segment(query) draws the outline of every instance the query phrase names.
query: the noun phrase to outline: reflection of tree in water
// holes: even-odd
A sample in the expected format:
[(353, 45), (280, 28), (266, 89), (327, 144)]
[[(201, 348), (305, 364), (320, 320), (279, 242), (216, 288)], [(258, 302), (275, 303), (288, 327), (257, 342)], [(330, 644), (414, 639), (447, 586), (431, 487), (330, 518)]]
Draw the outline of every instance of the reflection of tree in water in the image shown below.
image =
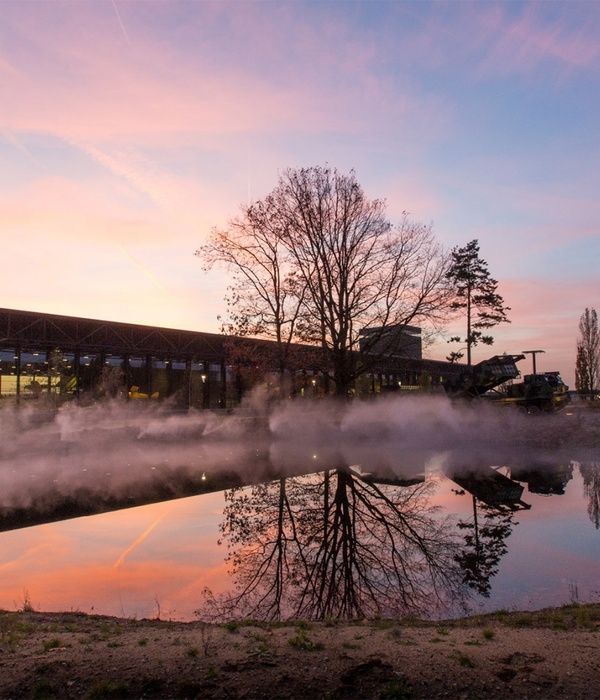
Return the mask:
[(580, 471), (582, 475), (584, 483), (584, 494), (589, 500), (587, 511), (591, 520), (594, 524), (596, 529), (600, 529), (600, 462), (582, 462), (580, 465)]
[(430, 481), (408, 486), (393, 486), (367, 482), (351, 471), (342, 469), (305, 477), (296, 477), (246, 489), (228, 491), (222, 533), (230, 548), (229, 559), (236, 582), (236, 592), (225, 599), (210, 599), (221, 615), (229, 617), (255, 616), (262, 619), (297, 618), (309, 619), (370, 617), (376, 615), (395, 616), (424, 614), (461, 601), (464, 591), (457, 562), (458, 544), (454, 528), (428, 503), (434, 483)]
[[(464, 533), (464, 546), (461, 552), (455, 557), (463, 572), (463, 582), (483, 596), (489, 597), (491, 590), (490, 580), (498, 571), (498, 565), (501, 558), (507, 551), (506, 538), (511, 534), (514, 514), (511, 510), (494, 506), (480, 501), (473, 494), (473, 516), (469, 520), (459, 521), (458, 526)], [(457, 494), (463, 495), (465, 491), (461, 491)]]

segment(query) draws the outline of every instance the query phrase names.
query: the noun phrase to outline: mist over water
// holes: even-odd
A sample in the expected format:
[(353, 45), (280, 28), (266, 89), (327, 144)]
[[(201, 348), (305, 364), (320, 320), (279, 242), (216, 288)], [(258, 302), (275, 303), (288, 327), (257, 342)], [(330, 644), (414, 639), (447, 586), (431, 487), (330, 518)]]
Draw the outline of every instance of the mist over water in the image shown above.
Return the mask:
[[(0, 409), (0, 524), (6, 549), (4, 606), (17, 599), (19, 590), (27, 587), (41, 604), (50, 608), (68, 604), (115, 614), (151, 610), (157, 592), (165, 606), (192, 620), (206, 582), (229, 595), (237, 580), (224, 570), (228, 547), (218, 545), (225, 525), (238, 523), (237, 514), (249, 519), (250, 528), (230, 532), (233, 545), (250, 544), (253, 536), (271, 538), (281, 496), (286, 498), (285, 517), (295, 519), (284, 532), (288, 563), (330, 561), (317, 548), (327, 544), (320, 528), (327, 513), (330, 533), (335, 531), (337, 507), (361, 500), (356, 518), (373, 518), (347, 541), (362, 550), (378, 541), (364, 569), (367, 576), (387, 562), (391, 553), (380, 545), (378, 536), (408, 520), (422, 526), (426, 545), (438, 553), (445, 541), (448, 556), (440, 560), (455, 577), (453, 552), (469, 551), (467, 537), (474, 518), (490, 527), (507, 527), (509, 553), (498, 552), (502, 572), (475, 572), (493, 583), (489, 605), (535, 607), (541, 600), (559, 604), (568, 600), (567, 581), (555, 580), (563, 561), (585, 597), (594, 596), (597, 567), (597, 486), (600, 438), (598, 411), (566, 411), (553, 415), (529, 416), (484, 402), (465, 404), (437, 396), (404, 394), (351, 402), (305, 399), (274, 403), (258, 390), (233, 412), (176, 411), (166, 403), (111, 401), (84, 408), (72, 403), (53, 410), (33, 404)], [(31, 526), (102, 512), (107, 515), (39, 528)], [(159, 510), (152, 506), (109, 515), (108, 511), (167, 501)], [(37, 547), (53, 550), (42, 567)], [(300, 532), (295, 560), (289, 537)], [(507, 516), (506, 502), (525, 509)], [(237, 573), (242, 577), (252, 574), (251, 561)], [(580, 559), (568, 559), (576, 541)], [(51, 549), (56, 536), (62, 544), (58, 551)], [(330, 485), (327, 497), (321, 489), (326, 479)], [(67, 541), (74, 551), (60, 554)], [(543, 528), (536, 528), (537, 518), (546, 518)], [(522, 562), (537, 562), (530, 572)], [(235, 539), (247, 531), (249, 542)], [(88, 562), (100, 538), (103, 544)], [(469, 472), (481, 471), (481, 482)], [(194, 494), (197, 498), (173, 501)], [(340, 570), (337, 560), (330, 571)], [(539, 546), (545, 555), (537, 560)], [(467, 529), (456, 529), (461, 520)]]
[(5, 407), (0, 411), (3, 438), (0, 448), (0, 508), (25, 508), (49, 492), (74, 497), (99, 493), (105, 498), (120, 498), (162, 480), (238, 475), (241, 480), (253, 482), (275, 477), (352, 465), (367, 471), (392, 473), (399, 477), (409, 478), (423, 472), (429, 465), (459, 467), (541, 463), (548, 459), (556, 463), (558, 454), (563, 451), (569, 460), (578, 459), (579, 453), (592, 450), (600, 443), (596, 425), (586, 417), (566, 413), (533, 417), (483, 402), (468, 404), (449, 401), (446, 397), (402, 395), (361, 402), (347, 402), (298, 400), (272, 404), (257, 390), (233, 413), (202, 411), (174, 412), (167, 404), (109, 401), (84, 408), (71, 403), (51, 412), (35, 406)]

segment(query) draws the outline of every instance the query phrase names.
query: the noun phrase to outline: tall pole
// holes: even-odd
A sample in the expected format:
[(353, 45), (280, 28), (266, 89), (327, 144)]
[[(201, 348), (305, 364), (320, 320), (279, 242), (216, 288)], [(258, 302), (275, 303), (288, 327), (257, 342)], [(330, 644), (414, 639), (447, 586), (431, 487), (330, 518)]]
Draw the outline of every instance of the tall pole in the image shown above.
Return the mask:
[(545, 351), (543, 350), (526, 350), (521, 352), (523, 352), (523, 354), (530, 354), (532, 355), (533, 365), (533, 375), (536, 376), (536, 355), (540, 353), (545, 353)]

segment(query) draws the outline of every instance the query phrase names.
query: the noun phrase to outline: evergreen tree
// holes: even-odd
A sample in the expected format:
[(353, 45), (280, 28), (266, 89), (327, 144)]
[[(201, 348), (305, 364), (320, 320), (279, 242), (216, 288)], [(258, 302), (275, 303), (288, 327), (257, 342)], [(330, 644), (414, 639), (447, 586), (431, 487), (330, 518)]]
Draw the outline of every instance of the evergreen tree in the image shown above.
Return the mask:
[(594, 308), (590, 309), (586, 308), (580, 319), (579, 326), (580, 335), (577, 342), (576, 373), (576, 388), (579, 393), (586, 394), (591, 394), (599, 388), (600, 368), (600, 336), (597, 313)]
[[(451, 265), (446, 277), (455, 286), (455, 299), (451, 307), (456, 310), (466, 310), (466, 337), (454, 336), (449, 342), (466, 343), (467, 363), (471, 365), (471, 349), (480, 342), (487, 345), (493, 345), (493, 336), (484, 334), (483, 330), (493, 327), (502, 322), (510, 322), (506, 315), (510, 308), (505, 306), (503, 298), (497, 292), (497, 281), (490, 276), (486, 261), (480, 258), (478, 240), (475, 239), (462, 248), (453, 248), (451, 255)], [(463, 357), (463, 353), (459, 351), (450, 353), (448, 360), (453, 362)]]

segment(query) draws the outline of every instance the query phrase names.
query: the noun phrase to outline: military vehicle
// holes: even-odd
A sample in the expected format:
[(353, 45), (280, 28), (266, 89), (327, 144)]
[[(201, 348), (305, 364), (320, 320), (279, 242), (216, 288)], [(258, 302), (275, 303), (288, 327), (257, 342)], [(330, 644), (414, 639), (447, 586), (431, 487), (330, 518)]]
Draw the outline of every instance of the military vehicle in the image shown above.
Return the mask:
[(554, 412), (566, 406), (570, 401), (570, 396), (568, 392), (568, 387), (563, 381), (558, 371), (548, 372), (526, 375), (523, 382), (506, 386), (501, 394), (496, 400), (505, 405), (513, 405), (527, 413)]
[(525, 354), (515, 355), (504, 354), (490, 358), (471, 367), (465, 367), (463, 371), (448, 379), (443, 383), (448, 397), (470, 399), (482, 398), (504, 405), (511, 405), (526, 413), (552, 412), (563, 408), (570, 400), (568, 389), (557, 371), (524, 375), (523, 382), (506, 384), (521, 376), (516, 363), (525, 358)]

